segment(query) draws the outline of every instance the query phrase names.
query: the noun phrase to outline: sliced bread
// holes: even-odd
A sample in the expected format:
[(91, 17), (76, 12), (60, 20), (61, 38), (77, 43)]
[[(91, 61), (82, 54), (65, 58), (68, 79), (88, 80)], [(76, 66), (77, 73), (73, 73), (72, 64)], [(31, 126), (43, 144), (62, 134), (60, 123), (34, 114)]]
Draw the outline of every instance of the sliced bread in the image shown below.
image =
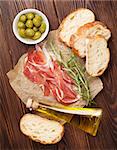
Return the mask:
[(88, 39), (88, 38), (92, 38), (94, 36), (98, 36), (98, 35), (102, 36), (107, 40), (111, 37), (111, 33), (109, 29), (107, 29), (107, 28), (102, 22), (96, 21), (95, 22), (89, 23), (86, 24), (78, 29), (76, 33), (71, 36), (70, 41), (70, 46), (74, 49), (72, 50), (78, 51), (78, 55), (82, 58), (86, 56), (87, 45), (89, 40)]
[(102, 22), (98, 21), (95, 21), (91, 23), (88, 23), (84, 25), (77, 30), (77, 35), (79, 36), (83, 36), (88, 38), (89, 37), (97, 36), (98, 35), (102, 36), (107, 40), (111, 37), (111, 33), (109, 29), (107, 29), (107, 28)]
[(85, 37), (81, 36), (76, 35), (78, 34), (73, 34), (70, 39), (70, 45), (72, 48), (73, 52), (82, 58), (84, 58), (86, 55), (87, 46), (89, 39)]
[(33, 140), (37, 142), (39, 142), (43, 144), (54, 144), (58, 142), (62, 139), (64, 132), (64, 128), (59, 122), (40, 117), (40, 116), (32, 114), (26, 114), (21, 118), (20, 123), (20, 128), (23, 133), (28, 136)]
[(88, 47), (87, 45), (86, 60), (86, 69), (88, 74), (92, 76), (99, 76), (103, 74), (103, 73), (106, 69), (108, 65), (110, 58), (110, 53), (108, 48), (107, 47), (107, 42), (104, 38), (100, 36), (97, 36), (89, 40)]
[(80, 27), (87, 23), (92, 22), (96, 19), (95, 18), (94, 13), (90, 10), (85, 8), (81, 8), (79, 9), (78, 9), (75, 11), (71, 13), (64, 19), (60, 25), (60, 26), (59, 30), (60, 28), (59, 36), (60, 40), (64, 42), (64, 44), (65, 42), (67, 46), (70, 46), (70, 38), (72, 34), (76, 33), (76, 32), (78, 29)]

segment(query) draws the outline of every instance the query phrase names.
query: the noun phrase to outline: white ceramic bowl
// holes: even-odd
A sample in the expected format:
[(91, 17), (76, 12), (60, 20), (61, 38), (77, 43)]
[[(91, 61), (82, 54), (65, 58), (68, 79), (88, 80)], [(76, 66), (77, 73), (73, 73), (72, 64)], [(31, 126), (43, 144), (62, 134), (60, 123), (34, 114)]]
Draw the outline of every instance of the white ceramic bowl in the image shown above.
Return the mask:
[[(36, 9), (26, 9), (22, 11), (17, 14), (13, 22), (13, 32), (18, 40), (26, 44), (35, 44), (40, 43), (43, 39), (44, 41), (44, 39), (47, 35), (49, 31), (49, 22), (46, 16), (40, 11)], [(30, 12), (40, 15), (43, 19), (46, 24), (46, 30), (45, 31), (39, 39), (35, 40), (30, 39), (26, 38), (23, 38), (19, 35), (17, 25), (18, 21), (20, 16), (24, 14), (29, 13)]]

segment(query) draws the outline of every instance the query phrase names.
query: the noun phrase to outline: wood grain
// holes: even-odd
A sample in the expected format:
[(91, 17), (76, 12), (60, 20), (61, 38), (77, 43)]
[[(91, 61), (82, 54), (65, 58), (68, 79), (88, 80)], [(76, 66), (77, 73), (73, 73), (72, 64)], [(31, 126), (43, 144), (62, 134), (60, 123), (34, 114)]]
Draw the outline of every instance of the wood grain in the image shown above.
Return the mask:
[[(117, 87), (117, 28), (117, 1), (115, 0), (105, 1), (85, 0), (15, 0), (9, 1), (0, 1), (0, 112), (0, 128), (0, 145), (2, 150), (12, 149), (13, 150), (28, 150), (32, 149), (45, 150), (83, 150), (92, 149), (101, 150), (108, 149), (110, 150), (117, 149)], [(71, 12), (79, 7), (83, 7), (91, 9), (96, 15), (96, 19), (101, 21), (108, 25), (112, 33), (112, 37), (109, 41), (109, 46), (111, 54), (111, 60), (108, 68), (102, 77), (101, 77), (104, 84), (104, 88), (102, 92), (96, 97), (97, 107), (101, 107), (103, 110), (103, 115), (100, 127), (97, 136), (93, 137), (76, 128), (69, 125), (65, 125), (65, 134), (63, 139), (58, 144), (52, 145), (43, 145), (34, 142), (30, 140), (21, 133), (19, 129), (19, 121), (21, 117), (24, 113), (28, 112), (24, 106), (11, 88), (9, 84), (7, 79), (6, 74), (16, 63), (22, 54), (26, 52), (29, 46), (22, 43), (17, 40), (13, 34), (12, 29), (12, 23), (14, 18), (17, 13), (23, 9), (28, 8), (36, 8), (40, 10), (46, 14), (50, 22), (50, 30), (57, 28), (64, 17)]]

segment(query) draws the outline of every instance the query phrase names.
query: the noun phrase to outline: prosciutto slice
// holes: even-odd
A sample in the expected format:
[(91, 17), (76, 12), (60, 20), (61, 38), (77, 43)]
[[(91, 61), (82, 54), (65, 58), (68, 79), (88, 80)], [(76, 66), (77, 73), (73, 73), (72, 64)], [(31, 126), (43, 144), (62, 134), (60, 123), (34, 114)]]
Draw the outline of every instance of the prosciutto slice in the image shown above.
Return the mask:
[(74, 82), (71, 77), (67, 74), (67, 72), (63, 70), (61, 66), (57, 63), (57, 61), (52, 59), (48, 54), (48, 53), (45, 48), (43, 52), (39, 46), (37, 50), (36, 51), (32, 51), (28, 53), (27, 60), (24, 67), (24, 72), (23, 72), (26, 77), (33, 82), (42, 86), (43, 92), (44, 92), (44, 96), (49, 96), (51, 92), (52, 94), (58, 102), (66, 104), (69, 104), (78, 101), (80, 97), (73, 89)]

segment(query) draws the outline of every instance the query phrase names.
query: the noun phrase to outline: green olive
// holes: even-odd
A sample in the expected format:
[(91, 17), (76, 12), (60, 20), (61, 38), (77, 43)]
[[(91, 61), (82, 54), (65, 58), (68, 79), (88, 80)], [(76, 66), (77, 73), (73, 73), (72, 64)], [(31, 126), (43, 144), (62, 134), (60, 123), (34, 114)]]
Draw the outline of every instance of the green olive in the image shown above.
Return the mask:
[(41, 37), (41, 33), (38, 31), (36, 32), (35, 32), (34, 36), (31, 38), (34, 40), (39, 39)]
[(46, 28), (46, 25), (43, 21), (39, 29), (39, 30), (41, 33), (45, 32)]
[(25, 33), (25, 29), (22, 28), (22, 29), (17, 30), (19, 31), (19, 35), (24, 38), (26, 37)]
[(41, 21), (44, 19), (40, 16), (36, 14), (35, 17), (35, 18), (40, 20)]
[(26, 19), (26, 15), (21, 15), (19, 19), (21, 22), (25, 22), (27, 18)]
[(41, 25), (41, 21), (39, 19), (35, 18), (33, 20), (33, 24), (37, 27), (39, 27)]
[(36, 33), (38, 30), (38, 28), (34, 26), (33, 29)]
[(35, 32), (34, 33), (33, 29), (27, 28), (25, 32), (27, 37), (31, 37), (34, 36)]
[(26, 23), (26, 27), (31, 28), (33, 27), (33, 23), (32, 20), (27, 20)]
[(18, 25), (18, 28), (25, 28), (25, 24), (23, 22), (19, 21), (17, 25)]
[(34, 18), (34, 14), (32, 13), (28, 13), (26, 14), (28, 19), (30, 20)]

